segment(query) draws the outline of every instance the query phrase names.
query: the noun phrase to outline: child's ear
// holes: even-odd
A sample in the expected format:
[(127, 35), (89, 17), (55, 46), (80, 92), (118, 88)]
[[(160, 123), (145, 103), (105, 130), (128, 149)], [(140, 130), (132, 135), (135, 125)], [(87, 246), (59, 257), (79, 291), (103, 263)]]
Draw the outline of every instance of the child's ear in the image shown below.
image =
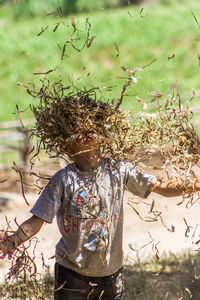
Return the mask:
[(62, 154), (66, 154), (66, 155), (70, 156), (74, 153), (75, 149), (75, 147), (74, 143), (67, 143), (63, 145), (62, 144), (61, 152)]

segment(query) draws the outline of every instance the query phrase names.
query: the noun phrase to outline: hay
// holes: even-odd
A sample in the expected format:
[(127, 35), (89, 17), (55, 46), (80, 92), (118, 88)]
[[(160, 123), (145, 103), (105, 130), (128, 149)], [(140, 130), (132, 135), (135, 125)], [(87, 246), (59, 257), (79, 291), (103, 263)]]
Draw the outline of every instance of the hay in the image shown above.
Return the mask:
[(39, 91), (28, 91), (30, 95), (40, 101), (38, 105), (33, 104), (31, 108), (35, 116), (36, 122), (34, 126), (30, 131), (31, 137), (36, 136), (40, 141), (40, 147), (45, 149), (48, 154), (53, 152), (58, 156), (65, 154), (67, 146), (80, 134), (87, 136), (95, 136), (101, 145), (103, 155), (118, 159), (137, 160), (137, 155), (140, 150), (151, 153), (158, 150), (162, 155), (164, 162), (169, 162), (173, 165), (183, 164), (183, 168), (188, 168), (188, 164), (198, 164), (200, 156), (199, 138), (195, 130), (191, 120), (193, 115), (189, 107), (189, 102), (184, 108), (180, 95), (168, 96), (166, 102), (161, 105), (158, 103), (157, 110), (155, 114), (150, 115), (143, 112), (137, 115), (132, 112), (124, 112), (120, 109), (121, 99), (107, 103), (102, 97), (97, 99), (99, 90), (98, 89), (82, 90), (75, 89), (71, 92), (60, 82), (53, 83), (52, 85), (47, 81), (43, 81), (42, 86)]
[(35, 125), (31, 130), (31, 137), (36, 136), (40, 141), (39, 148), (44, 148), (46, 152), (50, 154), (54, 152), (57, 157), (66, 154), (66, 148), (77, 136), (82, 134), (89, 137), (91, 135), (99, 141), (103, 155), (112, 157), (118, 159), (125, 159), (135, 148), (134, 144), (131, 139), (130, 125), (126, 117), (126, 113), (117, 108), (115, 102), (109, 103), (102, 100), (104, 99), (97, 99), (97, 89), (85, 90), (80, 90), (76, 89), (66, 94), (66, 89), (60, 82), (50, 85), (49, 82), (43, 81), (43, 85), (39, 91), (28, 91), (35, 98), (39, 99), (39, 105), (32, 104), (31, 108), (35, 116), (36, 121)]

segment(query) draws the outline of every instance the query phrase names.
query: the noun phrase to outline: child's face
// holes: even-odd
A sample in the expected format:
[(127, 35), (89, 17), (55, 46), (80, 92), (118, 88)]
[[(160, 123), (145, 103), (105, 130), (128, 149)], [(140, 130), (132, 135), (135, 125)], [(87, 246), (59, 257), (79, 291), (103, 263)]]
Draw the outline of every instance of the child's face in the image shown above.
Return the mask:
[(88, 171), (97, 167), (101, 160), (100, 146), (98, 141), (94, 138), (88, 138), (81, 135), (68, 147), (67, 152), (68, 156), (72, 159), (78, 168), (83, 171)]

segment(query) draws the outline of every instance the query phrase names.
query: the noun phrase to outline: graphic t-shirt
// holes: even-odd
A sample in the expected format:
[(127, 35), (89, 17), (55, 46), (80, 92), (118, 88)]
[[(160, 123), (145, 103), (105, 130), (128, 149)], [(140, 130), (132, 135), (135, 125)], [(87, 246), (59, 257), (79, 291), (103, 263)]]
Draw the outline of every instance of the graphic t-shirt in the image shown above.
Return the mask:
[(75, 164), (70, 164), (55, 174), (51, 179), (39, 197), (31, 211), (31, 213), (39, 217), (49, 223), (52, 223), (55, 214), (57, 218), (57, 223), (62, 236), (56, 247), (56, 258), (57, 262), (65, 267), (87, 276), (107, 276), (113, 274), (122, 266), (123, 260), (122, 242), (123, 224), (123, 207), (122, 203), (124, 192), (126, 188), (136, 195), (142, 197), (148, 197), (148, 187), (154, 177), (150, 175), (137, 170), (132, 162), (117, 162), (110, 159), (104, 158), (96, 169), (91, 172), (83, 172), (76, 168)]

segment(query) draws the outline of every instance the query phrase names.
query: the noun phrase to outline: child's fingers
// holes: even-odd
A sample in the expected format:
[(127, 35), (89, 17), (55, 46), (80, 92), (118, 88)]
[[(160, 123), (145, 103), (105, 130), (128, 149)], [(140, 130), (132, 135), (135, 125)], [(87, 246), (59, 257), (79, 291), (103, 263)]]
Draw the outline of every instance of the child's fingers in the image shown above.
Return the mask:
[(11, 260), (13, 255), (14, 251), (10, 251), (0, 250), (0, 259), (4, 259), (7, 255), (8, 257), (8, 259)]
[(5, 252), (6, 254), (5, 245), (2, 243), (0, 243), (0, 259), (2, 259), (6, 256)]
[(14, 249), (13, 244), (8, 244), (10, 243), (3, 241), (5, 242), (1, 242), (0, 240), (0, 259), (4, 259), (7, 255), (9, 260), (11, 259), (14, 252), (15, 252), (15, 247)]
[(0, 250), (0, 259), (4, 259), (6, 255), (3, 251)]
[(195, 185), (195, 189), (200, 190), (200, 176), (199, 174), (196, 178)]
[(1, 241), (0, 244), (0, 254), (4, 249), (4, 245)]
[(5, 233), (4, 232), (0, 232), (0, 242), (4, 240), (5, 236)]
[(8, 253), (8, 260), (11, 260), (12, 258), (12, 254), (14, 253)]

